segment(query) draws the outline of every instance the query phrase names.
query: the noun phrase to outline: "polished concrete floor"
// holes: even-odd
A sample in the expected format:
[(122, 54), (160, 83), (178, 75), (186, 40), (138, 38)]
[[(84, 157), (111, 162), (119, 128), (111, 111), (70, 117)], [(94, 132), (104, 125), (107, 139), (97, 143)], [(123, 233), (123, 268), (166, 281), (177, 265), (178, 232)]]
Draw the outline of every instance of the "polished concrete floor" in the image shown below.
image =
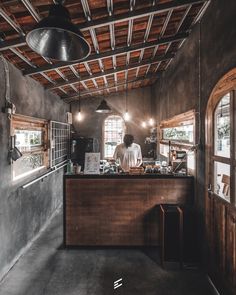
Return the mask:
[[(62, 215), (58, 214), (53, 220), (49, 227), (33, 245), (30, 249), (17, 263), (5, 278), (0, 286), (0, 295), (7, 295), (110, 295), (114, 294), (133, 295), (212, 295), (210, 287), (204, 275), (196, 270), (163, 270), (153, 256), (141, 250), (131, 249), (85, 249), (67, 250), (62, 248)], [(122, 285), (114, 290), (114, 282), (122, 277)]]

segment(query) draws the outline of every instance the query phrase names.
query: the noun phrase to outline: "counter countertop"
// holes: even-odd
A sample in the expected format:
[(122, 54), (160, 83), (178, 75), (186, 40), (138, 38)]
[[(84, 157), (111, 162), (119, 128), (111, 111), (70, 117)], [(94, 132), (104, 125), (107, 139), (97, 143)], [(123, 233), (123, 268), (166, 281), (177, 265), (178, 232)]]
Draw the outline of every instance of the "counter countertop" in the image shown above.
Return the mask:
[(118, 178), (120, 179), (125, 178), (131, 179), (136, 178), (144, 179), (147, 178), (178, 178), (192, 178), (194, 177), (190, 175), (168, 174), (159, 174), (157, 173), (153, 174), (149, 173), (151, 174), (146, 173), (148, 174), (133, 175), (129, 174), (95, 174), (97, 175), (91, 174), (65, 174), (64, 177), (67, 178), (71, 178), (75, 179), (86, 178), (98, 179), (103, 178), (111, 179)]

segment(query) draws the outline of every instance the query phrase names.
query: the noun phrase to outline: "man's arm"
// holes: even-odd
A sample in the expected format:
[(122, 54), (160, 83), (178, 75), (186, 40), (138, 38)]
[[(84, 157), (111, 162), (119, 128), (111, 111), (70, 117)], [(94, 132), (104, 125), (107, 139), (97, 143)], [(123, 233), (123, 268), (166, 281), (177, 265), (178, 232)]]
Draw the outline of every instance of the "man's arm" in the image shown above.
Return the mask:
[(143, 162), (142, 159), (141, 147), (139, 145), (138, 156), (137, 161), (137, 165), (138, 167), (141, 166), (142, 162)]

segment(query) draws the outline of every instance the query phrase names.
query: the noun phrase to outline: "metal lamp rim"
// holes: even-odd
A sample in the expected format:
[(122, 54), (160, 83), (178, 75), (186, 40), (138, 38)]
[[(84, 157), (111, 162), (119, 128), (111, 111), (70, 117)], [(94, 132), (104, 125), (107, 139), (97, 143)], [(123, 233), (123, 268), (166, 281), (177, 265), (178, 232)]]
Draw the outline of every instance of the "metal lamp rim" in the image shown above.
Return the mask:
[[(82, 60), (86, 58), (90, 55), (91, 51), (91, 48), (89, 44), (85, 38), (81, 35), (74, 32), (70, 30), (68, 30), (58, 27), (48, 26), (50, 27), (44, 27), (46, 28), (40, 27), (36, 28), (30, 31), (26, 36), (26, 41), (30, 48), (34, 50), (37, 53), (42, 56), (42, 55), (39, 51), (37, 46), (35, 47), (31, 46), (30, 37), (31, 33), (42, 30), (46, 30), (46, 29), (50, 30), (54, 30), (67, 32), (74, 35), (78, 38), (82, 40), (86, 46), (87, 48), (87, 53), (84, 57), (76, 59), (69, 60), (71, 61)], [(53, 59), (52, 57), (51, 59)]]

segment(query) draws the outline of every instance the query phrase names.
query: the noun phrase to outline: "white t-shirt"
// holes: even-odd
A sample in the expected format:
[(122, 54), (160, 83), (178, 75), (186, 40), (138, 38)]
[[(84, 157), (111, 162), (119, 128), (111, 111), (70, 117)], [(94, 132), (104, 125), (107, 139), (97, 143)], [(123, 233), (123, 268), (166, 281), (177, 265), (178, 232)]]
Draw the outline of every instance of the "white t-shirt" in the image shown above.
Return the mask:
[[(142, 157), (140, 145), (136, 144), (137, 143), (132, 143), (130, 147), (127, 148), (124, 143), (122, 143), (117, 146), (114, 153), (114, 159), (119, 159), (120, 161), (120, 165), (123, 171), (128, 172), (130, 167), (134, 167), (139, 166), (142, 162)], [(139, 163), (138, 161), (139, 159)]]

